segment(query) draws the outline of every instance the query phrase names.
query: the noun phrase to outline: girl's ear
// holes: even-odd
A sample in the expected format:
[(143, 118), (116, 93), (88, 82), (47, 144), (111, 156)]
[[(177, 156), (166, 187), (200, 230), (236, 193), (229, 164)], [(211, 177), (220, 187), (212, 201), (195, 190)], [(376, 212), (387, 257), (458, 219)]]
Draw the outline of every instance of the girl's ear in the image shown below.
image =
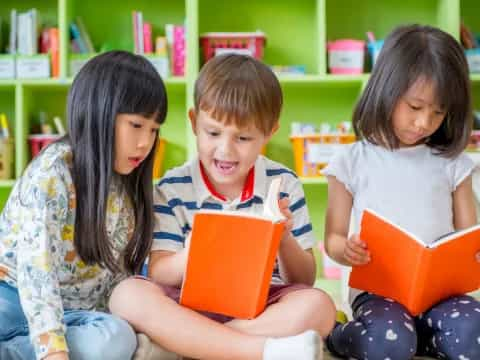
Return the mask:
[(196, 125), (197, 115), (194, 109), (192, 108), (190, 108), (188, 112), (188, 114), (190, 121), (193, 133), (196, 135), (197, 135), (196, 129)]

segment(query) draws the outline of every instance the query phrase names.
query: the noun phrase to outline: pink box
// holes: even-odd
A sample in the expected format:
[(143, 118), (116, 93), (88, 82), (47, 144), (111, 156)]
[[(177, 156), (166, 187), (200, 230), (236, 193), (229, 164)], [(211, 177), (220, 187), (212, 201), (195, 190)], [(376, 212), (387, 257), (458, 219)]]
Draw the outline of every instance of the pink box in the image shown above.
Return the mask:
[(364, 57), (365, 51), (365, 42), (360, 40), (343, 39), (327, 43), (329, 69), (332, 74), (359, 74), (363, 72)]

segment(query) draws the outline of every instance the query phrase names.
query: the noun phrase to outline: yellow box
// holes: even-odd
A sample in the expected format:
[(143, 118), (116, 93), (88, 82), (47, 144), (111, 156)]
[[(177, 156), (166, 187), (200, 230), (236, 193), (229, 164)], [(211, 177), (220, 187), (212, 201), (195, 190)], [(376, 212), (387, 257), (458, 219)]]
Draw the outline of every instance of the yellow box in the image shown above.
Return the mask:
[(337, 148), (343, 144), (353, 143), (356, 138), (354, 134), (310, 134), (308, 135), (297, 135), (289, 137), (293, 146), (295, 169), (296, 175), (303, 177), (317, 177), (322, 176), (321, 170), (327, 165), (329, 159)]
[(13, 150), (14, 144), (12, 139), (8, 138), (0, 138), (0, 179), (13, 179), (13, 156), (14, 152)]
[(167, 141), (163, 138), (159, 137), (157, 143), (157, 147), (156, 145), (154, 160), (152, 176), (153, 176), (153, 179), (157, 179), (161, 177), (162, 166), (164, 157), (166, 142)]

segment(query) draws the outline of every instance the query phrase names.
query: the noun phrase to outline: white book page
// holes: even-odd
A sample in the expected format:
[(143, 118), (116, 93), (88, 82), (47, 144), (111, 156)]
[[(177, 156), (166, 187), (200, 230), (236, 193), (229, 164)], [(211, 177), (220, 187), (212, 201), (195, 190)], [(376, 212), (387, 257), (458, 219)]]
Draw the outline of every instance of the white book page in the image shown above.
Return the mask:
[(480, 224), (475, 225), (469, 228), (458, 231), (455, 231), (451, 233), (441, 237), (428, 246), (430, 248), (434, 248), (439, 246), (450, 241), (462, 236), (463, 235), (477, 230), (480, 229)]
[(286, 219), (280, 210), (278, 203), (281, 183), (281, 178), (275, 178), (271, 183), (269, 189), (264, 205), (264, 215), (270, 217), (274, 222), (278, 222)]
[(381, 219), (385, 222), (391, 225), (403, 233), (407, 235), (421, 245), (428, 248), (428, 244), (427, 244), (412, 233), (406, 230), (379, 214), (373, 210), (368, 208), (367, 207), (364, 211), (370, 212), (372, 214)]

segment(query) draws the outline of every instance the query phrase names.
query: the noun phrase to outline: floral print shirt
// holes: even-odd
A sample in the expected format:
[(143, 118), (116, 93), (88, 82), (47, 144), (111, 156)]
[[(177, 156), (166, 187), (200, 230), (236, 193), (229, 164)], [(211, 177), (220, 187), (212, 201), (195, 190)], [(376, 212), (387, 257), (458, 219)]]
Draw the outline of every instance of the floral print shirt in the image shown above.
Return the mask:
[[(63, 320), (64, 309), (103, 310), (106, 299), (115, 285), (128, 275), (124, 274), (114, 274), (110, 271), (97, 265), (87, 265), (78, 257), (73, 244), (76, 198), (71, 175), (72, 155), (70, 146), (64, 143), (53, 143), (32, 161), (15, 185), (0, 217), (0, 280), (18, 288), (23, 310), (28, 321), (31, 340), (35, 349), (37, 359), (41, 359), (50, 354), (59, 351), (68, 351), (65, 336), (65, 326)], [(134, 227), (134, 215), (131, 203), (116, 180), (109, 192), (106, 222), (107, 233), (117, 259), (131, 237)]]

